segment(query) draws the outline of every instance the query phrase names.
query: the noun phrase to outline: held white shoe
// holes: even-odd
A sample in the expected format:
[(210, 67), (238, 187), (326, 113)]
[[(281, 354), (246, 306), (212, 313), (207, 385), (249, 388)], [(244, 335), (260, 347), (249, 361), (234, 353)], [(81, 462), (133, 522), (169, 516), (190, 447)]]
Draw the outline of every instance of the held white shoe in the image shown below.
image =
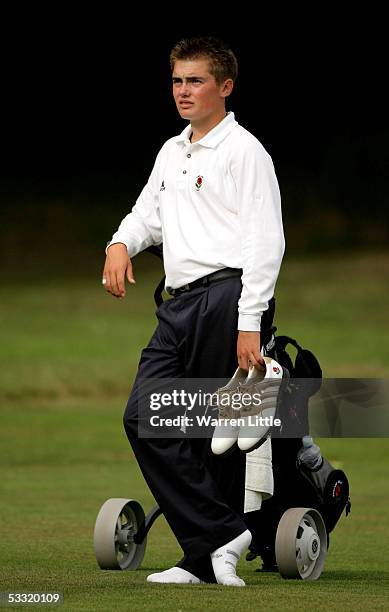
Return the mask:
[(250, 530), (246, 530), (237, 537), (221, 547), (215, 550), (211, 555), (212, 564), (217, 583), (226, 586), (236, 586), (240, 587), (245, 586), (245, 582), (236, 575), (236, 566), (241, 554), (249, 547), (252, 537)]
[(234, 410), (234, 395), (239, 393), (240, 384), (246, 380), (247, 376), (247, 371), (238, 367), (230, 381), (224, 387), (220, 388), (213, 394), (212, 399), (211, 406), (218, 409), (218, 417), (219, 423), (215, 428), (211, 443), (211, 450), (216, 455), (222, 455), (227, 453), (233, 449), (238, 438), (239, 430), (239, 426), (232, 423), (239, 418), (239, 410)]
[(173, 567), (169, 569), (161, 572), (150, 574), (147, 578), (147, 582), (153, 583), (176, 584), (204, 584), (200, 579), (186, 570), (182, 568), (178, 567)]
[(266, 369), (261, 371), (254, 367), (251, 368), (246, 380), (240, 387), (241, 393), (246, 393), (250, 395), (252, 399), (248, 405), (242, 405), (240, 412), (240, 416), (243, 422), (240, 427), (237, 441), (239, 449), (246, 453), (249, 453), (259, 447), (266, 439), (272, 426), (276, 413), (279, 395), (283, 378), (288, 376), (287, 371), (283, 369), (281, 365), (273, 359), (268, 357), (264, 357)]

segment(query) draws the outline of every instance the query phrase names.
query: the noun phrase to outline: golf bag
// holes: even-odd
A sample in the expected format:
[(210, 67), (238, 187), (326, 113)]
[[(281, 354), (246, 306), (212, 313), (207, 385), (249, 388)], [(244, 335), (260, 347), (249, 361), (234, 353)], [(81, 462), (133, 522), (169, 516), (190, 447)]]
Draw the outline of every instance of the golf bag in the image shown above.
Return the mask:
[[(289, 371), (290, 377), (287, 390), (282, 396), (279, 406), (279, 414), (282, 424), (282, 431), (272, 435), (272, 457), (274, 484), (274, 495), (263, 502), (260, 510), (245, 515), (245, 520), (253, 535), (253, 540), (246, 558), (251, 561), (259, 555), (263, 560), (262, 571), (277, 571), (275, 552), (275, 544), (277, 528), (283, 514), (288, 508), (299, 507), (315, 508), (323, 517), (327, 533), (327, 547), (329, 543), (329, 533), (333, 530), (345, 508), (347, 516), (350, 511), (349, 484), (346, 474), (341, 469), (335, 469), (324, 456), (320, 465), (314, 470), (310, 470), (296, 459), (302, 446), (302, 437), (309, 434), (308, 402), (310, 397), (321, 387), (322, 373), (319, 362), (311, 351), (303, 348), (293, 339), (287, 336), (275, 336), (276, 328), (272, 327), (264, 342), (264, 353), (272, 357)], [(289, 344), (296, 348), (297, 352), (294, 362), (286, 349)], [(311, 377), (313, 384), (308, 384)]]

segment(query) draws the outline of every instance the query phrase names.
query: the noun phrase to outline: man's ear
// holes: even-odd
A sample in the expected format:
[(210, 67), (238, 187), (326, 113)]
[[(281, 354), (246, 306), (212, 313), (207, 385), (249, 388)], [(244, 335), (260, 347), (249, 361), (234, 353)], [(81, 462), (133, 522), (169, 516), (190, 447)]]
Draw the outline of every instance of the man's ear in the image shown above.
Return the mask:
[(228, 97), (231, 93), (233, 89), (234, 83), (232, 79), (227, 79), (222, 85), (220, 91), (222, 97)]

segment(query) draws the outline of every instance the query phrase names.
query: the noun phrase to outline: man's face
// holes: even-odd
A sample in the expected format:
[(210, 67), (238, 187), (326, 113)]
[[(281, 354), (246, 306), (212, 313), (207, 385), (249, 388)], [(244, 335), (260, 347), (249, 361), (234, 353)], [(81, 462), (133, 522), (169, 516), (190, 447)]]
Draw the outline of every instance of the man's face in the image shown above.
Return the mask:
[(173, 95), (178, 111), (182, 118), (186, 119), (192, 122), (202, 121), (217, 115), (223, 112), (225, 99), (232, 90), (233, 83), (230, 78), (220, 85), (216, 81), (214, 77), (209, 71), (209, 63), (207, 59), (198, 59), (196, 60), (177, 60), (175, 63), (172, 76), (173, 82)]

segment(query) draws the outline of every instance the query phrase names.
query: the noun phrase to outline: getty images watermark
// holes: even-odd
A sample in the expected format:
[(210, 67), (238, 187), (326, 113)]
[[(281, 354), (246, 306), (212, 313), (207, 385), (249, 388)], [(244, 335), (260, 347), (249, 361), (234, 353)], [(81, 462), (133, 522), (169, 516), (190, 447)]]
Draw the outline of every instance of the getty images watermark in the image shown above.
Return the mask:
[(226, 379), (194, 379), (177, 378), (173, 379), (142, 379), (137, 381), (138, 437), (212, 437), (216, 428), (223, 432), (221, 426), (244, 427), (249, 438), (251, 434), (248, 425), (271, 428), (271, 437), (300, 438), (308, 432), (313, 436), (330, 437), (389, 437), (389, 381), (385, 379), (329, 379), (297, 378), (283, 379), (278, 388), (276, 379), (260, 382), (257, 388), (241, 386), (232, 390), (228, 388)]
[[(281, 426), (281, 420), (273, 415), (263, 414), (263, 397), (261, 393), (239, 392), (240, 391), (207, 392), (200, 389), (194, 392), (183, 389), (173, 389), (168, 392), (153, 392), (149, 394), (149, 409), (154, 412), (149, 418), (149, 423), (152, 428), (164, 428), (169, 427), (190, 428), (195, 426), (205, 428), (225, 425), (228, 418), (228, 426), (244, 426), (251, 425), (255, 427), (277, 427)], [(184, 410), (184, 414), (174, 414), (174, 410)], [(266, 412), (269, 412), (270, 405), (266, 405)]]

